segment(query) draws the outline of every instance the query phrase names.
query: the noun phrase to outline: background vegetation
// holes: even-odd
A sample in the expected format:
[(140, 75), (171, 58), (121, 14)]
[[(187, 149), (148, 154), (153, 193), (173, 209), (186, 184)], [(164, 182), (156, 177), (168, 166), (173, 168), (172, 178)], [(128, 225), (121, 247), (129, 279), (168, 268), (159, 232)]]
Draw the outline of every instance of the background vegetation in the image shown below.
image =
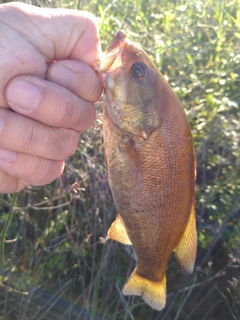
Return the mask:
[(136, 264), (132, 250), (112, 241), (105, 243), (104, 238), (116, 212), (107, 182), (104, 164), (101, 118), (102, 102), (97, 103), (98, 116), (94, 127), (82, 135), (78, 150), (69, 160), (63, 176), (50, 185), (37, 188), (29, 188), (19, 193), (18, 200), (11, 195), (0, 195), (0, 231), (4, 228), (15, 199), (16, 201), (13, 218), (5, 239), (5, 265), (1, 274), (0, 295), (0, 319), (57, 319), (150, 320), (240, 320), (240, 314), (240, 89), (240, 0), (201, 0), (197, 1), (165, 0), (48, 0), (35, 0), (30, 3), (40, 6), (61, 7), (91, 11), (98, 17), (103, 48), (104, 50), (119, 29), (125, 29), (132, 40), (141, 44), (157, 65), (178, 95), (187, 113), (194, 137), (198, 164), (196, 213), (198, 228), (198, 253), (194, 275), (188, 278), (182, 276), (174, 259), (170, 261), (167, 273), (168, 285), (167, 307), (160, 312), (153, 311), (139, 297), (123, 297), (121, 288)]

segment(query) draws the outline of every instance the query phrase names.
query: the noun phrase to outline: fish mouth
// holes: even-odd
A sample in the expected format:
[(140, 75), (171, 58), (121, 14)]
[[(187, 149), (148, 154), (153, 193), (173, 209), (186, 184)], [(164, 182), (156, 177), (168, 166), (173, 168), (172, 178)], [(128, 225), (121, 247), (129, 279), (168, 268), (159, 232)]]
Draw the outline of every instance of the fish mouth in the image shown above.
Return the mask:
[(97, 73), (101, 83), (104, 87), (106, 87), (105, 80), (105, 78), (109, 72), (121, 66), (122, 64), (121, 58), (121, 54), (123, 50), (127, 40), (127, 36), (125, 31), (123, 30), (119, 30), (121, 31), (118, 31), (114, 38), (112, 42), (105, 51), (101, 59), (94, 62), (94, 68)]
[(112, 69), (114, 63), (121, 55), (121, 54), (126, 42), (127, 36), (124, 30), (119, 30), (121, 31), (118, 31), (114, 38), (112, 42), (108, 47), (104, 53), (103, 58), (101, 62), (101, 72), (107, 72), (111, 70), (109, 69)]
[(111, 53), (117, 49), (118, 50), (122, 48), (120, 47), (123, 47), (125, 43), (125, 41), (127, 37), (126, 32), (123, 30), (119, 30), (121, 31), (118, 31), (114, 38), (112, 42), (108, 47), (105, 52), (105, 54)]

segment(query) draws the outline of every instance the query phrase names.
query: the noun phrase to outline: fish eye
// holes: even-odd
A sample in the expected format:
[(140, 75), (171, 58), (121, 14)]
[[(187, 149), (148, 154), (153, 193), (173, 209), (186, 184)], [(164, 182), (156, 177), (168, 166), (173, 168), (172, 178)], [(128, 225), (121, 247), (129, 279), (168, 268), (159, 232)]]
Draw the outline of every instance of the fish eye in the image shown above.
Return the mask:
[(131, 68), (131, 72), (134, 78), (141, 80), (142, 80), (146, 77), (148, 73), (148, 69), (146, 65), (142, 62), (137, 62), (133, 64)]

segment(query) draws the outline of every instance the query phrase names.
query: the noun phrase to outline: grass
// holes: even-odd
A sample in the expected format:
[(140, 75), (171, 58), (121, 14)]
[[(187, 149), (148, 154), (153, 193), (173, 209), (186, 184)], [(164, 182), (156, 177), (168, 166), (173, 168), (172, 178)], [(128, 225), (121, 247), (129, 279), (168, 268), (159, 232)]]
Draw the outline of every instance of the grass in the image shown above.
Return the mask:
[[(103, 48), (108, 45), (117, 31), (124, 28), (131, 39), (141, 44), (158, 66), (181, 100), (188, 116), (195, 141), (198, 167), (196, 212), (198, 227), (198, 252), (195, 273), (187, 279), (181, 275), (174, 259), (171, 259), (167, 273), (168, 285), (167, 307), (160, 312), (153, 311), (138, 297), (124, 297), (120, 290), (136, 264), (132, 251), (113, 241), (104, 242), (108, 228), (117, 213), (112, 200), (104, 164), (101, 120), (102, 102), (97, 103), (97, 119), (95, 126), (82, 135), (78, 150), (68, 161), (63, 175), (49, 186), (28, 188), (19, 193), (12, 220), (5, 241), (5, 263), (1, 275), (0, 298), (0, 319), (47, 319), (161, 320), (235, 320), (240, 319), (240, 197), (240, 95), (239, 91), (240, 75), (240, 0), (227, 1), (211, 0), (191, 2), (178, 0), (146, 1), (110, 1), (103, 0), (59, 1), (34, 1), (36, 5), (73, 8), (91, 11), (98, 17)], [(0, 221), (2, 230), (14, 205), (12, 195), (0, 195), (1, 210)]]

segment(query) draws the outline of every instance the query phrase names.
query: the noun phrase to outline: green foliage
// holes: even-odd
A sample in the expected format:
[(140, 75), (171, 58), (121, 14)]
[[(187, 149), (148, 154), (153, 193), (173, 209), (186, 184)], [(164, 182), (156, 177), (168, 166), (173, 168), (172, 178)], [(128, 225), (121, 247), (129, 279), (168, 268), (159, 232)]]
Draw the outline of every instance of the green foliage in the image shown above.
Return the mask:
[[(5, 251), (5, 268), (2, 274), (3, 283), (19, 290), (32, 292), (37, 286), (54, 296), (58, 295), (70, 303), (59, 319), (70, 319), (75, 305), (82, 308), (76, 319), (97, 319), (97, 315), (104, 319), (121, 319), (187, 320), (200, 319), (211, 320), (240, 319), (240, 174), (240, 0), (173, 1), (127, 0), (74, 0), (42, 1), (38, 0), (35, 5), (87, 10), (95, 14), (98, 18), (103, 49), (108, 45), (118, 29), (125, 29), (130, 38), (141, 45), (151, 57), (175, 91), (182, 102), (190, 122), (195, 142), (197, 162), (197, 193), (196, 208), (198, 228), (198, 254), (195, 273), (189, 279), (183, 279), (173, 258), (167, 272), (168, 286), (168, 304), (162, 312), (154, 312), (137, 297), (123, 297), (121, 289), (127, 277), (136, 265), (132, 252), (115, 242), (104, 242), (108, 228), (116, 214), (108, 185), (104, 164), (101, 119), (102, 101), (97, 106), (98, 116), (95, 126), (82, 136), (78, 151), (68, 161), (64, 174), (55, 182), (48, 186), (36, 188), (28, 188), (19, 194), (17, 209), (8, 232)], [(3, 210), (0, 217), (1, 229), (6, 222), (12, 203), (8, 195), (2, 195), (0, 199)], [(40, 319), (56, 319), (51, 314), (54, 306), (47, 311), (41, 308), (31, 315), (31, 319), (39, 319), (42, 313), (47, 314)], [(6, 302), (4, 312), (13, 316), (13, 305)], [(23, 312), (26, 308), (21, 305), (15, 319), (24, 319)]]

